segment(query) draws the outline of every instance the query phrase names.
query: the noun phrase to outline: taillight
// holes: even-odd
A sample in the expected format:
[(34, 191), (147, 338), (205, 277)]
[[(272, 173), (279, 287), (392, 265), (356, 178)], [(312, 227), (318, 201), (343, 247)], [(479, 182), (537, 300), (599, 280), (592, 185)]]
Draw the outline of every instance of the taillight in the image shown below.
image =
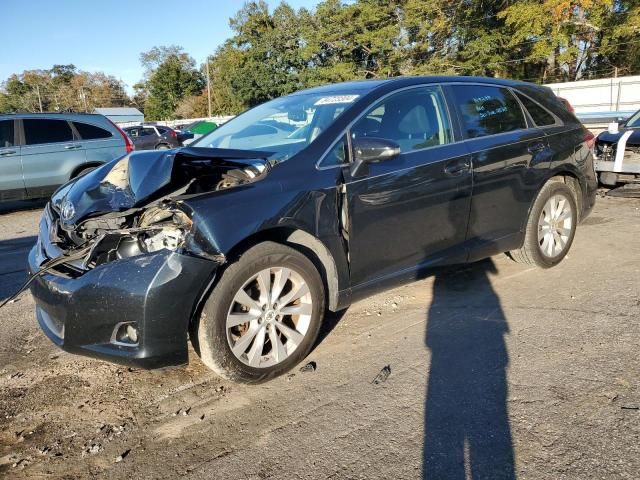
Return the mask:
[(593, 151), (595, 144), (596, 137), (595, 136), (590, 130), (586, 129), (585, 128), (584, 137), (584, 141), (587, 145), (589, 149)]
[(170, 136), (173, 138), (177, 138), (177, 133), (173, 130), (170, 131)]
[(127, 153), (131, 153), (134, 149), (135, 148), (133, 143), (124, 130), (123, 130), (117, 125), (109, 119), (107, 117), (107, 119), (121, 135), (122, 136), (125, 143), (126, 154)]

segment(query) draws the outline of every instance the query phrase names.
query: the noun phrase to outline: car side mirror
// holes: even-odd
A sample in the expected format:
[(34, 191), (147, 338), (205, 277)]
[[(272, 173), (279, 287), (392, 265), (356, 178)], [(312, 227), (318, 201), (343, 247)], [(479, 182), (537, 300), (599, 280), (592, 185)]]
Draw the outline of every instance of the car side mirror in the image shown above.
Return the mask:
[(352, 176), (357, 176), (358, 172), (361, 171), (363, 165), (371, 163), (375, 163), (392, 159), (400, 155), (401, 151), (400, 146), (393, 141), (381, 138), (368, 137), (357, 138), (352, 140), (352, 148), (354, 157), (351, 172)]

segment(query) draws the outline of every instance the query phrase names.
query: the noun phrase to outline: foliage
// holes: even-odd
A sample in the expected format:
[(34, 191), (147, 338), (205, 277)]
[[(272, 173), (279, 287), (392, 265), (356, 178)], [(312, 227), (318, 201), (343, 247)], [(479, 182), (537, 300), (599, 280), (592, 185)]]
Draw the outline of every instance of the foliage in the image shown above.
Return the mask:
[(175, 46), (155, 47), (150, 51), (142, 53), (140, 57), (142, 65), (146, 68), (145, 78), (140, 89), (144, 98), (144, 112), (146, 120), (161, 120), (175, 117), (177, 107), (184, 98), (200, 93), (204, 85), (202, 75), (196, 67), (195, 60), (185, 53), (181, 47)]
[(0, 112), (33, 111), (92, 111), (97, 107), (122, 106), (129, 103), (122, 82), (101, 72), (92, 73), (77, 70), (74, 65), (55, 65), (49, 70), (32, 70), (10, 76), (4, 83), (0, 98)]

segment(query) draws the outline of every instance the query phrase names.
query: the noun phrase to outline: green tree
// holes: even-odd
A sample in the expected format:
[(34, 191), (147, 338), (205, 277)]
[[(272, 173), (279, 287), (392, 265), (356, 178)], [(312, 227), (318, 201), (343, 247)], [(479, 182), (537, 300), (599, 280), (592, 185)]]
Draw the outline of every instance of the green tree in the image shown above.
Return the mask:
[(185, 53), (181, 47), (175, 46), (155, 47), (151, 50), (141, 54), (140, 59), (146, 70), (145, 79), (142, 83), (144, 89), (138, 89), (137, 96), (141, 95), (140, 90), (144, 90), (144, 109), (145, 117), (151, 120), (165, 119), (174, 117), (176, 109), (182, 100), (187, 97), (199, 94), (204, 86), (202, 75), (196, 68), (195, 60)]

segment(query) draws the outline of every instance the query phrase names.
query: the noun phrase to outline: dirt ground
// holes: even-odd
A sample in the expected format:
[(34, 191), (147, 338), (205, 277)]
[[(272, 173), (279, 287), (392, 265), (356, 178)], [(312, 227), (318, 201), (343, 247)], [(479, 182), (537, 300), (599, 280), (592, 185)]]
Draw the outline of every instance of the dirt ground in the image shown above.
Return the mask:
[[(522, 267), (502, 256), (468, 266), (443, 269), (430, 278), (374, 297), (329, 318), (320, 343), (308, 358), (318, 365), (314, 372), (298, 371), (260, 386), (244, 386), (222, 381), (207, 370), (192, 352), (189, 367), (154, 372), (129, 369), (61, 352), (40, 333), (29, 293), (0, 311), (0, 478), (68, 478), (160, 479), (267, 478), (402, 479), (407, 478), (640, 479), (640, 199), (600, 198), (593, 214), (579, 229), (570, 255), (559, 267), (545, 271)], [(23, 280), (25, 256), (34, 241), (39, 210), (0, 213), (0, 299), (7, 297)], [(386, 381), (376, 384), (371, 381), (388, 364), (391, 372)]]

